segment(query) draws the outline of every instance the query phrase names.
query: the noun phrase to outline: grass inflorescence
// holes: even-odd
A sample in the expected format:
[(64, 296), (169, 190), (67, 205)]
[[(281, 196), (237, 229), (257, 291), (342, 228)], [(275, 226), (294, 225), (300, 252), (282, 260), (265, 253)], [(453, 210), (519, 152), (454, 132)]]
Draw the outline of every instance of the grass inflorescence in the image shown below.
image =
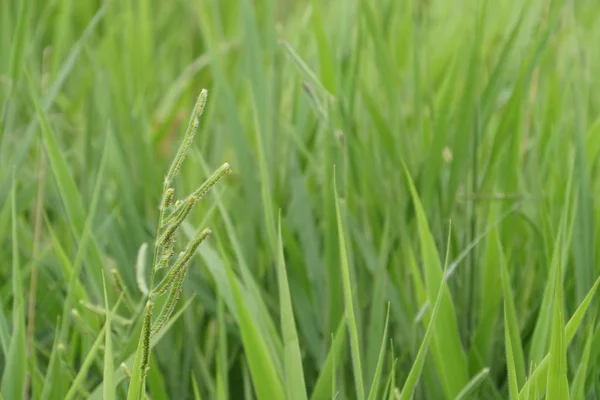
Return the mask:
[[(129, 400), (145, 399), (146, 376), (149, 368), (150, 350), (150, 339), (163, 328), (171, 316), (179, 299), (183, 286), (189, 263), (201, 243), (211, 234), (211, 230), (207, 228), (202, 230), (190, 240), (174, 262), (173, 258), (178, 234), (183, 223), (189, 215), (196, 204), (223, 176), (230, 173), (229, 163), (224, 164), (197, 189), (183, 200), (173, 201), (175, 197), (175, 190), (172, 186), (174, 179), (178, 173), (192, 145), (207, 98), (207, 90), (202, 90), (194, 107), (186, 133), (165, 178), (161, 202), (159, 206), (160, 211), (149, 287), (143, 281), (143, 272), (138, 273), (138, 279), (142, 281), (140, 285), (148, 298), (145, 308), (142, 329), (136, 355), (136, 361), (127, 396)], [(156, 298), (168, 291), (169, 295), (157, 318), (153, 318), (153, 308), (156, 302)], [(158, 271), (166, 267), (166, 273), (159, 284), (155, 286), (155, 278)], [(142, 269), (143, 260), (136, 266)]]

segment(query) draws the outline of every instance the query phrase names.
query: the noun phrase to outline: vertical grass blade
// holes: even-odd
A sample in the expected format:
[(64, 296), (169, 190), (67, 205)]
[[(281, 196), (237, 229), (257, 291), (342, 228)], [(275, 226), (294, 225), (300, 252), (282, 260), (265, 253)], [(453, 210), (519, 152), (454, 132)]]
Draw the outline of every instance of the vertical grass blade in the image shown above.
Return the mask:
[[(598, 278), (584, 299), (570, 319), (565, 328), (565, 337), (567, 346), (570, 344), (581, 324), (588, 308), (600, 283), (600, 278)], [(530, 375), (527, 381), (523, 386), (519, 394), (519, 399), (524, 400), (532, 387), (543, 387), (547, 376), (549, 364), (549, 355), (546, 355), (543, 359)]]
[(10, 362), (6, 362), (0, 383), (0, 392), (8, 399), (17, 399), (22, 398), (27, 368), (26, 343), (26, 338), (24, 308), (24, 298), (23, 298), (21, 269), (19, 259), (19, 250), (17, 210), (16, 197), (16, 185), (13, 172), (13, 184), (11, 192), (12, 206), (12, 274), (13, 308), (13, 328), (6, 358)]
[(438, 291), (425, 333), (415, 359), (401, 391), (398, 397), (398, 400), (410, 400), (414, 397), (415, 390), (425, 362), (427, 353), (429, 348), (429, 344), (433, 335), (443, 297), (443, 288), (446, 284), (441, 280)]
[[(446, 395), (450, 398), (454, 398), (468, 382), (467, 360), (459, 334), (457, 319), (451, 294), (446, 284), (441, 286), (442, 296), (439, 313), (439, 324), (432, 332), (432, 355)], [(429, 228), (428, 222), (421, 202), (407, 167), (404, 164), (404, 171), (411, 195), (413, 205), (416, 214), (425, 280), (429, 304), (435, 303), (437, 296), (437, 291), (443, 281), (444, 274), (434, 240)]]
[(519, 388), (517, 378), (517, 369), (513, 352), (512, 337), (515, 335), (510, 332), (512, 328), (508, 316), (509, 315), (508, 308), (509, 310), (508, 304), (509, 300), (505, 299), (504, 310), (505, 339), (506, 362), (508, 378), (509, 396), (511, 400), (517, 400), (519, 396)]
[(106, 325), (104, 325), (98, 335), (86, 357), (83, 361), (81, 366), (67, 393), (64, 398), (64, 400), (70, 400), (74, 398), (80, 392), (84, 392), (83, 382), (86, 377), (90, 367), (94, 361), (97, 353), (99, 351), (100, 347), (103, 342), (104, 337), (106, 333)]
[(593, 339), (594, 337), (594, 328), (593, 330), (594, 323), (592, 322), (589, 326), (585, 336), (586, 340), (582, 355), (574, 377), (571, 383), (570, 392), (570, 398), (575, 399), (585, 399), (585, 383), (587, 375), (591, 372), (589, 367), (589, 362)]
[(111, 323), (112, 313), (108, 301), (108, 297), (106, 289), (106, 284), (103, 273), (103, 286), (105, 301), (106, 318), (105, 327), (105, 335), (104, 358), (103, 374), (104, 390), (103, 392), (104, 400), (115, 400), (116, 398), (114, 380), (114, 359), (113, 348), (112, 327)]
[(198, 386), (196, 379), (194, 374), (191, 374), (192, 386), (193, 386), (194, 400), (202, 400), (202, 399)]
[[(525, 358), (521, 341), (520, 331), (511, 283), (510, 276), (502, 250), (502, 248), (498, 240), (499, 254), (500, 259), (499, 262), (501, 284), (504, 295), (505, 343), (507, 354), (507, 364), (508, 362), (508, 347), (510, 344), (510, 354), (513, 371), (515, 376), (514, 389), (518, 392), (519, 388), (524, 382), (526, 373), (525, 366)], [(510, 342), (506, 339), (506, 335), (510, 336)]]
[[(572, 177), (570, 177), (567, 186), (567, 203), (564, 205), (559, 227), (556, 237), (554, 241), (550, 272), (548, 281), (545, 287), (539, 314), (532, 339), (532, 345), (529, 354), (529, 359), (535, 364), (539, 364), (548, 350), (549, 335), (552, 330), (551, 326), (553, 318), (552, 309), (554, 298), (556, 280), (554, 278), (558, 269), (562, 270), (562, 266), (566, 261), (566, 257), (567, 253), (565, 248), (568, 244), (568, 240), (563, 237), (568, 229), (568, 215), (570, 208), (570, 197)], [(562, 285), (562, 275), (560, 282)], [(569, 233), (566, 237), (570, 237)]]
[(383, 335), (381, 339), (381, 347), (374, 375), (369, 392), (368, 400), (376, 400), (378, 395), (381, 377), (383, 365), (385, 358), (386, 353), (385, 353), (387, 341), (388, 327), (389, 321), (390, 307), (389, 303), (388, 305), (385, 322)]
[(220, 294), (217, 301), (218, 338), (217, 353), (217, 363), (216, 370), (217, 368), (216, 385), (216, 395), (219, 400), (227, 400), (229, 397), (228, 391), (229, 387), (228, 370), (228, 356), (227, 333), (227, 327), (225, 323), (225, 310), (224, 301)]
[(285, 398), (285, 390), (282, 384), (275, 361), (271, 356), (266, 341), (266, 336), (262, 335), (261, 331), (257, 325), (257, 320), (252, 314), (249, 308), (249, 303), (244, 292), (241, 287), (229, 266), (226, 266), (226, 272), (234, 299), (239, 328), (244, 346), (246, 358), (248, 362), (248, 367), (253, 384), (259, 399), (280, 398)]
[(345, 235), (342, 220), (339, 203), (340, 201), (338, 195), (334, 172), (334, 189), (336, 204), (336, 211), (341, 262), (341, 269), (345, 308), (345, 313), (348, 325), (353, 372), (356, 394), (358, 400), (364, 400), (365, 392), (362, 373), (363, 373), (361, 362), (360, 345), (354, 310), (352, 289), (350, 279), (350, 269), (346, 249)]
[(564, 325), (562, 270), (560, 263), (559, 263), (553, 278), (555, 282), (554, 287), (553, 316), (551, 328), (551, 338), (550, 355), (547, 382), (547, 400), (569, 400), (569, 395), (566, 354), (567, 347), (565, 338)]
[[(335, 389), (336, 361), (342, 358), (343, 351), (346, 341), (347, 323), (344, 317), (340, 321), (340, 322), (333, 337), (332, 343), (313, 390), (310, 400), (328, 400), (334, 397)], [(331, 393), (333, 389), (334, 393)]]
[(303, 370), (302, 361), (296, 327), (294, 320), (294, 315), (286, 270), (281, 232), (281, 216), (279, 216), (278, 227), (278, 282), (280, 301), (281, 327), (284, 346), (284, 364), (287, 395), (287, 399), (294, 400), (307, 400), (306, 388)]

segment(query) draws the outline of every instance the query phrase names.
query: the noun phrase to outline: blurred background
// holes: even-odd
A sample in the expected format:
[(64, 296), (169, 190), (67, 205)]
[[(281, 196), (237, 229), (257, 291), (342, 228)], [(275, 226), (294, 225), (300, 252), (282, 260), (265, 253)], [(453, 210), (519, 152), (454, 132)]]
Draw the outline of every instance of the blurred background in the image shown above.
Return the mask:
[[(208, 226), (214, 231), (192, 262), (172, 325), (154, 346), (147, 378), (150, 399), (256, 398), (261, 372), (248, 358), (249, 347), (265, 348), (277, 382), (286, 383), (277, 269), (279, 223), (307, 393), (314, 398), (361, 398), (346, 330), (343, 270), (349, 272), (361, 364), (359, 372), (367, 389), (380, 380), (374, 398), (393, 398), (394, 388), (401, 390), (421, 346), (446, 257), (448, 286), (414, 398), (453, 399), (477, 377), (469, 398), (508, 398), (505, 332), (513, 337), (515, 380), (522, 389), (553, 343), (553, 310), (561, 310), (564, 325), (584, 299), (597, 277), (598, 192), (600, 31), (600, 3), (593, 1), (377, 0), (291, 1), (259, 0), (151, 1), (0, 0), (0, 369), (4, 398), (14, 377), (30, 398), (64, 398), (71, 387), (72, 398), (102, 398), (104, 345), (93, 347), (106, 318), (102, 279), (104, 270), (110, 306), (125, 292), (111, 324), (118, 399), (126, 394), (125, 370), (118, 367), (135, 353), (145, 301), (136, 278), (136, 262), (141, 244), (148, 243), (150, 261), (164, 176), (185, 132), (196, 97), (205, 87), (209, 98), (191, 151), (174, 185), (178, 199), (193, 191), (220, 165), (229, 161), (232, 171), (196, 208), (183, 230), (189, 235)], [(594, 299), (565, 353), (564, 366), (572, 398), (597, 398), (599, 380), (600, 335), (592, 318), (598, 305)], [(232, 271), (255, 325), (241, 319), (230, 275)], [(341, 254), (336, 205), (340, 207), (347, 254)], [(511, 293), (507, 316), (514, 330), (505, 330), (507, 293)], [(420, 200), (410, 196), (413, 181)]]

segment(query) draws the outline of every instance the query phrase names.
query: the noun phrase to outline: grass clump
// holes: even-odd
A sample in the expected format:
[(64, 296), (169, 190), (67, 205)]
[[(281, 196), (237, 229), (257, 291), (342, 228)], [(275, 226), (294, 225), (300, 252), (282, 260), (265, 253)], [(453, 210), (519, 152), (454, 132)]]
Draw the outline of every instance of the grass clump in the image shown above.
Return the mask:
[[(0, 331), (0, 392), (5, 399), (140, 399), (348, 400), (369, 399), (588, 399), (600, 397), (600, 327), (598, 315), (600, 208), (600, 83), (595, 77), (600, 65), (600, 1), (510, 0), (417, 1), (209, 0), (186, 2), (134, 1), (0, 0), (0, 262)], [(216, 183), (230, 170), (224, 159), (236, 166), (225, 191)]]

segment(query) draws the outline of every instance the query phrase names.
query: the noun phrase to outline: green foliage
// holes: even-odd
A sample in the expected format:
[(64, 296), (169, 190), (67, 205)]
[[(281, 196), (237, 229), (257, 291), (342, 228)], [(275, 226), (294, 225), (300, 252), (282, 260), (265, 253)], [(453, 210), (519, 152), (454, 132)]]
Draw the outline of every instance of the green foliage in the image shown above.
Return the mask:
[(0, 1), (0, 212), (0, 371), (0, 399), (230, 399), (488, 399), (595, 398), (600, 388), (598, 309), (600, 209), (594, 205), (600, 194), (600, 94), (597, 67), (600, 63), (598, 1), (479, 1), (430, 1), (206, 0), (193, 2), (125, 1)]

